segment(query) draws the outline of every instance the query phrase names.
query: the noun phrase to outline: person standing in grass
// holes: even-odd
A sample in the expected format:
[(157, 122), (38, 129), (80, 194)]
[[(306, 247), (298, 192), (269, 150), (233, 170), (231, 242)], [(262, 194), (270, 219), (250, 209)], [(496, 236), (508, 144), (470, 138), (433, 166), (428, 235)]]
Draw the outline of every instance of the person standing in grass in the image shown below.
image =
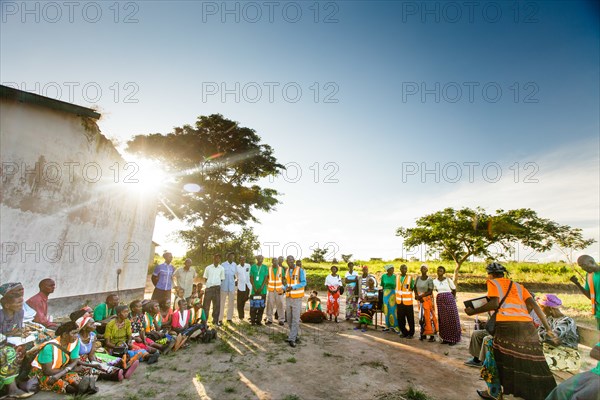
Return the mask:
[[(396, 296), (397, 318), (401, 336), (404, 338), (412, 339), (414, 337), (415, 329), (413, 302), (414, 282), (413, 278), (407, 274), (408, 267), (403, 263), (400, 268), (400, 273), (397, 277), (396, 284)], [(406, 324), (408, 324), (408, 329), (406, 328)]]
[(250, 279), (252, 286), (250, 297), (250, 316), (252, 325), (262, 325), (262, 318), (265, 305), (265, 301), (267, 293), (268, 273), (268, 267), (263, 264), (264, 258), (262, 255), (258, 255), (256, 264), (252, 265), (250, 272)]
[(325, 285), (328, 289), (327, 302), (327, 313), (329, 316), (329, 320), (330, 322), (334, 316), (336, 324), (338, 322), (339, 310), (339, 305), (340, 289), (342, 286), (342, 281), (339, 275), (337, 274), (338, 270), (337, 266), (331, 266), (331, 274), (328, 275), (325, 280)]
[(433, 291), (434, 287), (433, 280), (428, 275), (428, 268), (426, 264), (422, 264), (420, 269), (422, 274), (416, 279), (414, 290), (415, 292), (415, 299), (420, 303), (419, 317), (419, 321), (421, 329), (420, 334), (420, 340), (425, 340), (428, 335), (430, 335), (429, 342), (435, 342), (435, 335), (438, 331), (438, 324), (433, 296)]
[(576, 276), (572, 276), (570, 279), (579, 289), (583, 294), (591, 300), (592, 306), (592, 313), (596, 320), (597, 329), (600, 330), (600, 267), (590, 255), (581, 255), (577, 261), (579, 266), (587, 272), (585, 283), (585, 288), (580, 284)]
[(383, 289), (383, 301), (382, 310), (385, 316), (385, 321), (386, 327), (382, 330), (385, 332), (392, 330), (397, 331), (398, 326), (396, 312), (396, 276), (394, 273), (394, 265), (389, 264), (384, 267), (386, 270), (386, 274), (382, 275), (381, 280), (381, 285)]
[(354, 269), (354, 263), (350, 262), (348, 264), (348, 271), (346, 272), (344, 281), (346, 285), (345, 287), (346, 295), (346, 320), (350, 320), (351, 318), (358, 319), (358, 302), (359, 296), (358, 273)]

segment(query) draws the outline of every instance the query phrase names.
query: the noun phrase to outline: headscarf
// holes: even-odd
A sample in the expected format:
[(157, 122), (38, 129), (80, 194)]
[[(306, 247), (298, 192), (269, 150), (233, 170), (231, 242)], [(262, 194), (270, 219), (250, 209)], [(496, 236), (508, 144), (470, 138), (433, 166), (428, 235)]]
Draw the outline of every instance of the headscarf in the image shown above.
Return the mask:
[(19, 282), (11, 282), (0, 285), (0, 296), (5, 296), (10, 292), (18, 288), (22, 288), (23, 287), (21, 283)]
[(392, 268), (393, 268), (395, 267), (391, 264), (387, 264), (389, 265), (385, 265), (384, 267), (386, 271), (388, 271)]
[(363, 271), (368, 271), (368, 266), (367, 265), (363, 265), (362, 268)]
[(542, 305), (549, 307), (556, 308), (562, 305), (562, 302), (559, 297), (553, 294), (546, 294), (540, 299), (539, 304)]
[(87, 325), (90, 320), (93, 322), (94, 321), (90, 316), (84, 315), (76, 320), (75, 322), (77, 325), (79, 330), (80, 330)]

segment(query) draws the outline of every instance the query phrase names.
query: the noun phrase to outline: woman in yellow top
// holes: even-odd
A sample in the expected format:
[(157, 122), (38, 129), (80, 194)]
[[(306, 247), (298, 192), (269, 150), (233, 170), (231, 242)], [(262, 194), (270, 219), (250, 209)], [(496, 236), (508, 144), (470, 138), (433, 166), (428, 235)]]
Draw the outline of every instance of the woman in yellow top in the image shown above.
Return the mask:
[[(465, 308), (466, 315), (473, 315), (489, 311), (496, 311), (496, 317), (495, 332), (493, 340), (493, 356), (503, 393), (510, 394), (528, 400), (544, 400), (549, 393), (556, 387), (556, 383), (544, 356), (537, 332), (529, 312), (534, 310), (549, 334), (550, 340), (557, 341), (556, 335), (552, 331), (543, 312), (527, 290), (520, 284), (503, 276), (508, 272), (505, 267), (497, 263), (487, 265), (488, 278), (487, 285), (489, 302), (482, 306), (475, 309), (471, 308)], [(491, 395), (486, 391), (476, 391), (484, 399), (495, 399), (501, 397), (502, 391), (497, 397)]]

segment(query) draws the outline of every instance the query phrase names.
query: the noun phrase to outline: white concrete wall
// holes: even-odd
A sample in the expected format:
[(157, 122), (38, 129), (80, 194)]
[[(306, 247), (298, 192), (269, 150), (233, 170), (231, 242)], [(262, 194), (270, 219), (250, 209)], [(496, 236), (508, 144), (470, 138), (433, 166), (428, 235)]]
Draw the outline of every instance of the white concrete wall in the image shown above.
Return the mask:
[(0, 98), (0, 160), (2, 164), (0, 199), (0, 282), (19, 281), (26, 287), (25, 299), (36, 293), (38, 282), (47, 276), (57, 281), (56, 291), (50, 299), (115, 291), (117, 287), (117, 269), (123, 269), (118, 281), (120, 290), (144, 288), (156, 213), (156, 197), (150, 192), (141, 191), (139, 185), (133, 182), (137, 176), (132, 165), (127, 169), (124, 161), (108, 140), (98, 132), (94, 119), (86, 130), (81, 122), (85, 119), (76, 115), (39, 106)]

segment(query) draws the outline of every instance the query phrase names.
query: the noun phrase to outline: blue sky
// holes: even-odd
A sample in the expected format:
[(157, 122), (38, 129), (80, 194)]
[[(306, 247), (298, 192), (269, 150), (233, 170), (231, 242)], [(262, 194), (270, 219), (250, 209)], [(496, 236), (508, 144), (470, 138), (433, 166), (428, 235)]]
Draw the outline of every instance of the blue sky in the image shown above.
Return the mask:
[[(103, 114), (100, 126), (106, 136), (123, 142), (135, 134), (171, 131), (172, 127), (194, 122), (196, 117), (217, 112), (256, 130), (265, 142), (273, 146), (280, 162), (301, 167), (302, 177), (294, 184), (280, 177), (268, 184), (284, 193), (276, 212), (261, 216), (262, 224), (255, 227), (262, 242), (277, 242), (279, 255), (285, 243), (297, 243), (308, 257), (311, 245), (333, 243), (339, 250), (362, 258), (406, 256), (394, 231), (399, 226), (410, 226), (420, 215), (450, 206), (458, 207), (482, 205), (489, 209), (531, 207), (544, 217), (582, 228), (587, 236), (599, 239), (600, 32), (597, 6), (590, 2), (477, 2), (472, 12), (461, 2), (278, 2), (269, 22), (269, 2), (129, 2), (118, 3), (118, 16), (113, 3), (78, 3), (71, 24), (65, 7), (60, 18), (43, 2), (29, 2), (30, 14), (24, 13), (21, 2), (2, 2), (0, 78), (3, 84), (26, 83), (26, 89), (57, 97), (48, 84), (55, 82), (62, 88), (61, 99), (88, 106), (97, 105)], [(184, 251), (168, 233), (178, 226), (159, 220), (154, 239), (177, 252)], [(102, 88), (96, 100), (80, 90), (85, 85)], [(220, 97), (221, 85), (233, 90), (239, 82), (239, 103), (233, 94)], [(70, 100), (65, 82), (79, 83)], [(422, 166), (432, 170), (439, 163), (439, 172), (421, 176)], [(536, 256), (539, 261), (559, 257), (551, 253)], [(298, 87), (303, 91), (297, 102), (290, 101)], [(262, 89), (262, 97), (254, 103), (256, 85)], [(266, 82), (276, 89), (271, 103)], [(474, 168), (474, 181), (468, 180), (469, 164)], [(598, 243), (588, 251), (598, 257)], [(220, 93), (211, 95), (205, 90), (217, 87)], [(223, 6), (240, 12), (225, 14)], [(455, 179), (458, 164), (463, 177)], [(405, 174), (417, 165), (416, 175)], [(316, 162), (320, 174), (315, 184)], [(423, 87), (431, 92), (421, 98)]]

